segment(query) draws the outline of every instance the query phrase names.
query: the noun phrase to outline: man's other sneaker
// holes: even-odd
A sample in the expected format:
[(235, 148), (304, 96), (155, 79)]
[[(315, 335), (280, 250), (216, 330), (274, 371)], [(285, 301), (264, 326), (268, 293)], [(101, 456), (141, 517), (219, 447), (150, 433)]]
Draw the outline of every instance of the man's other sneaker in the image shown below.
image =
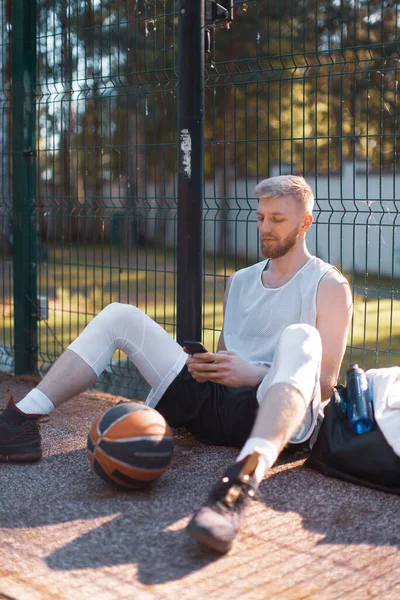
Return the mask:
[(11, 397), (7, 406), (0, 414), (0, 462), (8, 461), (31, 462), (39, 460), (42, 456), (41, 443), (38, 421), (47, 415), (29, 415), (22, 412), (17, 408), (12, 397)]
[(212, 489), (209, 497), (205, 504), (195, 513), (187, 527), (188, 534), (205, 546), (218, 552), (225, 553), (230, 550), (239, 532), (249, 502), (255, 495), (258, 485), (253, 476), (258, 463), (259, 453), (256, 452), (229, 467), (221, 479)]

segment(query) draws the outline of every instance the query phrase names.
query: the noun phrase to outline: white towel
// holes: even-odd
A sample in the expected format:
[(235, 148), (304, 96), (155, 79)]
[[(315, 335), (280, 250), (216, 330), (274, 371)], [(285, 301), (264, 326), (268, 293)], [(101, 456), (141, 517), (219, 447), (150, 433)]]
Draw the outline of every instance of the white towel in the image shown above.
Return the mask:
[(389, 367), (391, 368), (369, 369), (366, 373), (370, 394), (373, 401), (375, 419), (387, 441), (396, 454), (400, 456), (400, 367)]

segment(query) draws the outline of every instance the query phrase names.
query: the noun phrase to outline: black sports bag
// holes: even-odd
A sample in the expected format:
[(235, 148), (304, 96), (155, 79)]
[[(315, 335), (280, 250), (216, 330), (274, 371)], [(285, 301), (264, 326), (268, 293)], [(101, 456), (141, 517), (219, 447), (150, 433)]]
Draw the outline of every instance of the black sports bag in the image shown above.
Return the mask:
[(393, 493), (400, 494), (400, 457), (395, 454), (376, 423), (370, 433), (356, 434), (350, 429), (346, 413), (342, 411), (342, 397), (345, 401), (346, 389), (342, 385), (334, 389), (331, 399), (324, 409), (324, 418), (315, 443), (307, 460), (306, 465), (311, 467), (330, 477), (334, 477), (348, 481), (352, 483)]

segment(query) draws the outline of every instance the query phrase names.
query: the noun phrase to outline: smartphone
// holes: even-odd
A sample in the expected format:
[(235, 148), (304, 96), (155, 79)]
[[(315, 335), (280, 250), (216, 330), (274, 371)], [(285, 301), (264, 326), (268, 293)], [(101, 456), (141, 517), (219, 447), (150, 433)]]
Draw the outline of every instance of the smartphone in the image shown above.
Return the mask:
[(198, 353), (204, 353), (208, 352), (208, 351), (202, 343), (198, 341), (184, 341), (183, 345), (188, 351), (191, 355)]

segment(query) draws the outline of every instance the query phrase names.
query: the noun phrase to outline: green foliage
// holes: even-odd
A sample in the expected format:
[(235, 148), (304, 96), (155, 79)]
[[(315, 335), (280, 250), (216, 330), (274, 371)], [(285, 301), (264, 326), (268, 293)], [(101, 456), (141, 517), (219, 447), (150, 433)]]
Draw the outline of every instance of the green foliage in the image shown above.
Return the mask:
[[(229, 31), (215, 30), (213, 57), (207, 72), (208, 114), (215, 112), (213, 127), (208, 127), (208, 139), (214, 143), (235, 143), (235, 166), (239, 176), (267, 176), (272, 163), (286, 162), (299, 172), (314, 171), (321, 173), (340, 168), (343, 158), (356, 156), (366, 159), (375, 167), (395, 166), (398, 159), (392, 140), (399, 132), (397, 116), (399, 51), (397, 41), (398, 3), (361, 0), (282, 2), (259, 1), (237, 3), (236, 19)], [(231, 110), (234, 110), (233, 139), (229, 140), (224, 134)], [(208, 169), (212, 171), (213, 162), (208, 155)]]
[[(297, 2), (260, 0), (236, 4), (234, 21), (230, 29), (212, 31), (212, 51), (207, 67), (206, 96), (206, 174), (210, 175), (228, 159), (233, 163), (237, 176), (268, 174), (272, 163), (284, 161), (301, 171), (338, 169), (343, 157), (356, 155), (367, 158), (374, 166), (394, 165), (397, 160), (391, 137), (399, 128), (396, 117), (398, 48), (397, 39), (397, 3), (373, 0), (305, 1)], [(77, 197), (80, 206), (101, 205), (110, 182), (120, 180), (131, 206), (142, 203), (143, 179), (170, 179), (176, 170), (177, 0), (139, 0), (119, 1), (41, 0), (39, 37), (40, 63), (38, 83), (40, 146), (43, 151), (42, 172), (48, 169), (49, 181), (60, 184), (67, 204)], [(69, 182), (70, 178), (83, 181), (80, 189)]]

